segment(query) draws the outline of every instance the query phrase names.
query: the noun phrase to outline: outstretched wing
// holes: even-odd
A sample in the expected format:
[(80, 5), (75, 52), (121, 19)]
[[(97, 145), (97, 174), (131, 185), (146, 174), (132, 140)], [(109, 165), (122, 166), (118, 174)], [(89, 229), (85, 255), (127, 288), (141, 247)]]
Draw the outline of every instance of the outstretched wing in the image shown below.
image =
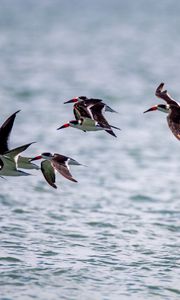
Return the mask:
[(31, 144), (33, 144), (33, 142), (28, 144), (26, 144), (24, 145), (13, 149), (8, 151), (4, 153), (4, 157), (5, 156), (12, 160), (16, 162), (17, 165), (18, 156), (19, 156), (21, 152), (25, 151)]
[(44, 176), (44, 177), (48, 183), (50, 185), (54, 188), (56, 189), (57, 187), (55, 183), (55, 175), (54, 168), (52, 166), (50, 161), (49, 160), (45, 160), (41, 162), (41, 170)]
[(40, 169), (39, 166), (31, 162), (32, 157), (27, 157), (19, 156), (18, 158), (17, 165), (18, 163), (18, 168), (29, 169), (34, 169), (38, 170)]
[(98, 103), (92, 106), (91, 109), (93, 117), (94, 120), (97, 121), (100, 126), (104, 128), (109, 128), (109, 129), (105, 131), (112, 135), (116, 137), (116, 136), (111, 128), (111, 127), (105, 118), (102, 113), (103, 107), (104, 109), (104, 104), (100, 102), (101, 103)]
[(69, 180), (74, 181), (72, 182), (76, 182), (78, 181), (74, 179), (71, 174), (68, 168), (68, 165), (65, 163), (59, 163), (54, 159), (52, 159), (52, 166), (63, 176)]
[[(95, 105), (102, 102), (103, 101), (99, 99), (95, 99), (91, 98), (92, 99), (81, 100), (83, 101), (77, 102), (74, 106), (74, 113), (76, 120), (79, 120), (81, 117), (86, 118), (93, 118), (92, 111), (91, 113), (91, 108)], [(104, 107), (104, 104), (103, 105)]]
[(8, 145), (8, 140), (13, 126), (16, 115), (20, 110), (17, 111), (13, 114), (4, 122), (0, 128), (0, 154), (4, 154), (5, 152), (9, 150)]
[(164, 100), (164, 102), (165, 100), (167, 104), (172, 105), (179, 106), (179, 103), (172, 98), (168, 93), (167, 90), (164, 90), (163, 92), (164, 83), (161, 83), (157, 88), (155, 94), (158, 97)]
[(73, 110), (76, 120), (78, 120), (85, 117), (86, 118), (91, 118), (91, 116), (86, 106), (84, 106), (84, 101), (83, 101), (76, 103), (74, 106)]

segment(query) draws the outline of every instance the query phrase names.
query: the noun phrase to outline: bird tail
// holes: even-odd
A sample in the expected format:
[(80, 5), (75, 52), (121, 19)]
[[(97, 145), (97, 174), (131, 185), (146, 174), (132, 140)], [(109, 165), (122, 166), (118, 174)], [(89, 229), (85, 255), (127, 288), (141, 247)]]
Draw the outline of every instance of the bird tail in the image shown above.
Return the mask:
[(68, 164), (71, 165), (83, 165), (81, 164), (75, 160), (71, 158), (68, 159)]
[(118, 130), (122, 130), (121, 129), (115, 126), (111, 125), (110, 126), (110, 127)]
[(119, 113), (113, 109), (107, 105), (106, 104), (105, 111), (106, 111), (114, 113)]
[(27, 157), (19, 156), (18, 159), (18, 168), (27, 169), (34, 169), (38, 170), (40, 169), (38, 165), (35, 164), (30, 162), (31, 158), (32, 157)]
[(27, 176), (32, 175), (32, 174), (19, 170), (17, 170), (18, 177), (19, 176)]

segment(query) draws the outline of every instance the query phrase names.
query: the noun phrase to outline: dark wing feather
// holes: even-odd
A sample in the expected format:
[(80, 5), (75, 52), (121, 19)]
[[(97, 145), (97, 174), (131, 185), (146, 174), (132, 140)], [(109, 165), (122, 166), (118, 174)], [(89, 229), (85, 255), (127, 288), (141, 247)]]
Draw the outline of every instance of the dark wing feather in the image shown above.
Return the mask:
[(180, 139), (180, 107), (175, 106), (171, 106), (171, 112), (168, 116), (167, 119), (169, 127), (174, 135), (179, 141)]
[(57, 153), (54, 153), (54, 157), (55, 161), (61, 164), (62, 162), (62, 164), (66, 162), (68, 159), (68, 157)]
[(84, 101), (86, 106), (89, 106), (94, 105), (100, 103), (102, 103), (102, 100), (100, 99), (90, 98)]
[(111, 128), (111, 127), (105, 118), (102, 113), (102, 109), (104, 108), (104, 104), (102, 103), (99, 103), (95, 104), (95, 105), (91, 107), (92, 114), (95, 121), (97, 121), (100, 126), (104, 128), (109, 128), (109, 129), (105, 131), (112, 135), (116, 137), (116, 136), (112, 129)]
[(72, 182), (77, 182), (72, 176), (65, 163), (60, 163), (55, 160), (57, 159), (52, 159), (52, 161), (51, 161), (54, 168), (63, 176), (69, 180), (74, 181)]
[(13, 126), (16, 115), (19, 111), (16, 112), (9, 117), (3, 124), (0, 128), (0, 154), (4, 154), (5, 152), (9, 150), (8, 144), (8, 140)]
[[(92, 118), (92, 116), (89, 111), (89, 109), (90, 107), (102, 102), (103, 101), (99, 99), (95, 99), (91, 98), (92, 99), (81, 100), (83, 101), (77, 102), (74, 106), (74, 113), (76, 120), (78, 120), (82, 117), (87, 118)], [(103, 105), (104, 107), (104, 104)]]
[(83, 117), (87, 118), (91, 118), (91, 116), (87, 109), (87, 106), (84, 105), (84, 101), (83, 101), (76, 103), (74, 106), (73, 110), (76, 120), (78, 120), (82, 118)]
[(17, 156), (22, 152), (26, 150), (29, 146), (33, 144), (34, 142), (30, 143), (29, 143), (19, 147), (15, 148), (4, 153), (4, 155), (5, 155), (13, 159)]
[(55, 175), (54, 168), (52, 166), (50, 161), (46, 160), (45, 160), (41, 162), (41, 170), (42, 172), (44, 177), (48, 183), (50, 185), (54, 188), (56, 189), (57, 187), (55, 184)]
[(168, 93), (167, 90), (164, 90), (163, 92), (164, 83), (161, 83), (157, 88), (155, 94), (158, 97), (164, 100), (164, 102), (165, 100), (167, 104), (172, 105), (179, 106), (178, 102), (173, 99)]

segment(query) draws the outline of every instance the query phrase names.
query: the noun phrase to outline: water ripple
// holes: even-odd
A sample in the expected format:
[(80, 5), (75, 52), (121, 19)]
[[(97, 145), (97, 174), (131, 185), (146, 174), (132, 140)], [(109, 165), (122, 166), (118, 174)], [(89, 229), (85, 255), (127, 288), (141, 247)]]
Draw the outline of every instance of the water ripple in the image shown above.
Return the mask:
[[(109, 0), (100, 1), (68, 1), (2, 0), (0, 14), (0, 69), (2, 74), (0, 83), (1, 123), (14, 111), (21, 109), (16, 119), (9, 145), (14, 147), (30, 141), (38, 141), (27, 150), (27, 155), (34, 156), (46, 151), (56, 152), (71, 156), (89, 167), (72, 167), (71, 172), (78, 181), (76, 185), (57, 174), (56, 178), (58, 189), (52, 189), (45, 181), (40, 171), (32, 171), (33, 177), (0, 179), (1, 183), (0, 208), (0, 272), (1, 300), (44, 299), (55, 300), (84, 299), (88, 300), (151, 299), (179, 300), (179, 286), (180, 279), (179, 266), (180, 209), (179, 168), (179, 144), (168, 129), (165, 116), (159, 112), (147, 115), (142, 112), (156, 103), (154, 92), (156, 85), (164, 80), (173, 97), (179, 97), (179, 61), (180, 36), (177, 29), (180, 25), (179, 10), (180, 6), (179, 1), (152, 0), (150, 4), (142, 0), (136, 1)], [(109, 123), (122, 128), (116, 139), (105, 132), (84, 133), (70, 127), (58, 132), (56, 128), (72, 118), (72, 105), (63, 105), (63, 102), (78, 95), (101, 98), (120, 113), (116, 114), (106, 113)], [(171, 22), (166, 21), (171, 15)]]

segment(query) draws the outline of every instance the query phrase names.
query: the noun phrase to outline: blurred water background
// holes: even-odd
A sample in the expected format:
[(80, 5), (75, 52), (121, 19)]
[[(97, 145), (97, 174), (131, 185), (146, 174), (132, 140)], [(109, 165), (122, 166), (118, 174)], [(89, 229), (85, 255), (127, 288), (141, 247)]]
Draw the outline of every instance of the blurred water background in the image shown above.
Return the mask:
[[(10, 141), (11, 148), (33, 141), (38, 142), (26, 151), (27, 155), (34, 156), (46, 151), (64, 154), (72, 157), (89, 167), (72, 167), (72, 173), (79, 183), (73, 183), (57, 175), (58, 191), (48, 185), (39, 171), (32, 171), (33, 176), (18, 178), (1, 179), (0, 206), (0, 300), (57, 299), (113, 300), (122, 299), (153, 299), (174, 300), (180, 297), (180, 159), (180, 145), (168, 128), (165, 114), (159, 112), (143, 115), (143, 111), (162, 101), (154, 96), (154, 92), (159, 82), (164, 81), (169, 92), (176, 99), (180, 98), (180, 2), (176, 0), (143, 1), (103, 0), (95, 1), (67, 0), (0, 0), (0, 87), (1, 123), (12, 113), (21, 108), (16, 119)], [(86, 133), (70, 128), (59, 131), (55, 128), (73, 118), (72, 105), (63, 105), (64, 101), (79, 95), (101, 98), (120, 114), (105, 114), (110, 123), (121, 128), (121, 132), (117, 131), (117, 139), (104, 132)]]

